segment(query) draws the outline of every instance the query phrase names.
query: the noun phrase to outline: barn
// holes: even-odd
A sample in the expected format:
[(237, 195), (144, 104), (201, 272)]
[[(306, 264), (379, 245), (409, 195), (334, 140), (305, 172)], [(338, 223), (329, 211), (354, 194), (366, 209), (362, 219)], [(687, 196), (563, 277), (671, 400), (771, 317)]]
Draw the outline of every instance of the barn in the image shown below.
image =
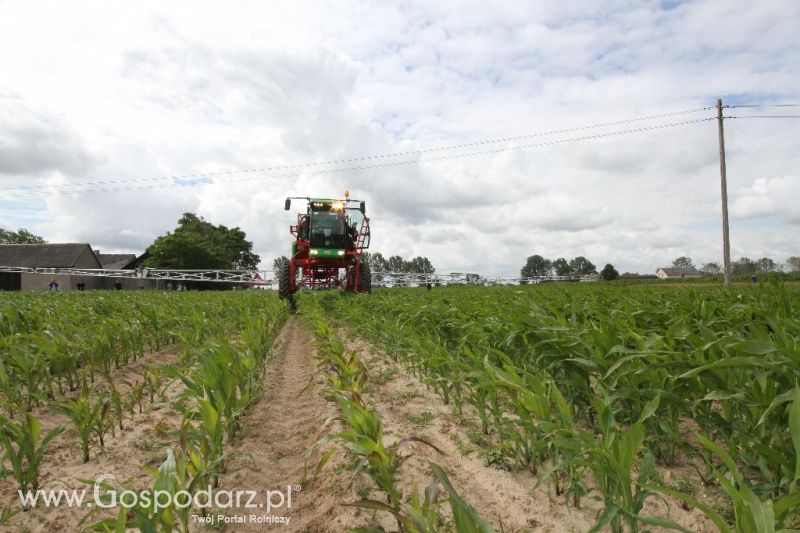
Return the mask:
[(657, 269), (656, 276), (661, 279), (673, 279), (694, 278), (701, 277), (702, 273), (693, 267), (688, 268), (666, 267)]
[[(7, 267), (40, 268), (64, 268), (97, 269), (103, 268), (97, 256), (88, 243), (65, 243), (63, 244), (6, 244), (0, 245), (0, 266)], [(77, 284), (81, 282), (85, 284), (86, 288), (101, 288), (101, 279), (89, 276), (47, 275), (27, 273), (0, 272), (0, 290), (45, 290), (52, 279), (58, 283), (61, 290), (69, 290), (77, 288)]]

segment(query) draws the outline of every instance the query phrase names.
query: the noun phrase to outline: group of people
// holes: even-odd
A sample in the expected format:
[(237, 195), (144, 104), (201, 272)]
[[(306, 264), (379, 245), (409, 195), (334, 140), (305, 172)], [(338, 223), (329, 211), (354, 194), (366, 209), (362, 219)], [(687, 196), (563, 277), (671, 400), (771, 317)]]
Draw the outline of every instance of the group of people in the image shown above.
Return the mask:
[[(55, 278), (51, 278), (50, 282), (47, 287), (50, 293), (57, 293), (59, 289), (60, 285)], [(116, 279), (114, 282), (114, 290), (122, 290), (122, 283), (120, 279)], [(85, 289), (85, 284), (83, 281), (79, 281), (76, 285), (77, 290), (82, 291)], [(179, 283), (177, 290), (186, 290), (185, 285), (180, 285)], [(172, 290), (171, 284), (168, 284), (168, 289)], [(140, 290), (144, 288), (143, 286), (139, 286)]]

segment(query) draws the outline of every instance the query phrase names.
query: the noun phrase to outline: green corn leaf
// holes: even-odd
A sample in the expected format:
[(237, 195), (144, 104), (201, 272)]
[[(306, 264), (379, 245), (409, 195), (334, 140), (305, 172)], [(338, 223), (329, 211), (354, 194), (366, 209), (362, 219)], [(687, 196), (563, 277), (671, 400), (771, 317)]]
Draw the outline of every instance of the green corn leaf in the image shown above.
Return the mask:
[(778, 520), (782, 521), (786, 512), (793, 509), (795, 513), (800, 512), (800, 492), (794, 492), (796, 493), (783, 496), (775, 501), (773, 505), (773, 510)]
[(639, 421), (630, 426), (630, 427), (623, 437), (621, 445), (621, 452), (619, 460), (620, 466), (624, 471), (629, 473), (633, 465), (633, 461), (642, 444), (644, 436), (644, 428), (643, 423)]
[(651, 417), (655, 413), (658, 408), (660, 404), (661, 398), (661, 394), (662, 393), (658, 392), (655, 397), (646, 404), (640, 416), (639, 421), (642, 422), (646, 420)]
[(674, 489), (650, 484), (642, 484), (641, 487), (652, 492), (660, 493), (672, 496), (680, 500), (701, 510), (719, 529), (721, 533), (732, 533), (723, 517), (709, 506), (702, 503), (691, 496)]
[(718, 445), (709, 439), (698, 433), (694, 433), (695, 435), (705, 448), (717, 455), (722, 460), (733, 475), (735, 480), (737, 481), (741, 479), (741, 475), (732, 457)]
[(758, 421), (757, 426), (763, 425), (769, 415), (776, 409), (783, 405), (783, 404), (791, 402), (793, 399), (795, 394), (795, 390), (787, 390), (787, 391), (775, 397), (770, 404), (764, 411)]
[(789, 413), (789, 429), (795, 452), (795, 467), (794, 480), (792, 484), (792, 492), (798, 491), (797, 484), (800, 479), (800, 387), (796, 386), (794, 390), (794, 398)]
[(732, 345), (731, 347), (738, 351), (749, 354), (756, 355), (762, 355), (773, 352), (775, 351), (775, 347), (767, 342), (751, 339)]
[(676, 379), (685, 379), (693, 377), (706, 371), (721, 368), (767, 368), (774, 367), (776, 364), (759, 358), (747, 357), (730, 357), (732, 358), (720, 359), (712, 363), (695, 368), (677, 377)]
[(635, 515), (635, 519), (641, 522), (651, 525), (668, 529), (680, 531), (684, 533), (695, 533), (690, 530), (685, 528), (676, 522), (668, 519), (653, 516)]
[(598, 517), (597, 521), (590, 531), (590, 533), (594, 533), (600, 531), (613, 521), (619, 513), (620, 509), (612, 503), (607, 501), (605, 507)]
[(479, 516), (477, 512), (462, 498), (458, 494), (452, 486), (446, 473), (440, 466), (433, 463), (429, 463), (435, 477), (441, 482), (448, 494), (455, 527), (457, 533), (493, 533), (494, 530), (489, 522)]

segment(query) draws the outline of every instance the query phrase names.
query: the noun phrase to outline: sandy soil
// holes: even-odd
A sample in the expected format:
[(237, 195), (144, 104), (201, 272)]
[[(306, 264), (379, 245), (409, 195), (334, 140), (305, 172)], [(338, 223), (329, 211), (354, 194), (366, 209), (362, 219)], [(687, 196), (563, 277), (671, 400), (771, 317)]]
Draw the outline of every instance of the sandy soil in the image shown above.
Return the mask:
[[(277, 340), (276, 357), (266, 365), (263, 382), (264, 386), (261, 398), (250, 410), (244, 421), (247, 432), (233, 444), (232, 450), (242, 455), (231, 460), (228, 471), (221, 479), (220, 490), (257, 490), (258, 496), (254, 503), (266, 504), (265, 491), (281, 491), (285, 501), (284, 506), (271, 510), (270, 514), (288, 518), (288, 525), (272, 525), (277, 531), (330, 531), (330, 524), (340, 508), (338, 499), (329, 483), (330, 475), (323, 475), (315, 482), (305, 482), (304, 472), (307, 461), (312, 470), (319, 453), (309, 455), (309, 451), (319, 439), (321, 430), (327, 419), (335, 413), (335, 407), (320, 395), (319, 390), (322, 381), (316, 371), (313, 338), (292, 315), (288, 320)], [(270, 524), (249, 523), (230, 523), (231, 531), (260, 531), (270, 528)], [(229, 517), (241, 516), (248, 520), (250, 515), (267, 515), (264, 508), (253, 509), (218, 511)], [(292, 487), (291, 508), (288, 504), (288, 487)], [(193, 525), (193, 529), (200, 530), (211, 526)], [(272, 500), (277, 504), (281, 499), (275, 495)]]
[[(151, 478), (141, 465), (159, 465), (164, 459), (163, 445), (173, 441), (163, 432), (177, 428), (181, 416), (156, 398), (152, 405), (148, 397), (143, 401), (144, 409), (141, 415), (136, 407), (134, 415), (124, 421), (124, 429), (115, 428), (116, 436), (107, 433), (105, 449), (101, 450), (97, 444), (90, 445), (90, 461), (84, 465), (78, 440), (67, 417), (52, 413), (44, 406), (32, 412), (42, 424), (43, 434), (57, 425), (63, 425), (67, 429), (52, 441), (44, 457), (40, 471), (40, 489), (87, 489), (87, 502), (91, 497), (92, 486), (81, 483), (80, 479), (94, 480), (103, 475), (113, 475), (115, 479), (108, 482), (127, 483), (141, 489), (151, 485)], [(48, 508), (40, 506), (17, 513), (4, 528), (11, 531), (51, 532), (56, 531), (76, 531), (84, 518), (88, 524), (110, 515), (94, 512), (89, 518), (87, 509), (71, 509), (65, 506)], [(112, 377), (122, 394), (130, 384), (142, 380), (141, 375), (146, 367), (167, 363), (174, 363), (178, 357), (177, 350), (165, 350), (138, 359), (135, 363), (114, 371)], [(20, 509), (16, 482), (10, 477), (0, 481), (3, 508)], [(164, 396), (167, 401), (182, 392), (182, 384), (164, 378)], [(94, 385), (99, 388), (105, 387), (99, 376)], [(79, 393), (71, 391), (66, 397), (75, 397)]]

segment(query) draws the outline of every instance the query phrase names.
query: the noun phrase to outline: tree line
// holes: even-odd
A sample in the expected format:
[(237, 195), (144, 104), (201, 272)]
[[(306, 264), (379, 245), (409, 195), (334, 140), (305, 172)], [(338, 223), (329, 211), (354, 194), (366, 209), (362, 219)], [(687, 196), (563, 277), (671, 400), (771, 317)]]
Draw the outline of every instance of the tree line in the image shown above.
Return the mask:
[[(597, 274), (596, 266), (584, 256), (578, 256), (569, 260), (564, 257), (551, 260), (537, 254), (528, 257), (525, 264), (520, 271), (520, 276), (526, 278), (534, 277), (557, 276), (581, 276)], [(609, 279), (615, 279), (619, 275), (612, 265), (607, 264), (600, 273), (601, 277), (614, 276)]]
[[(771, 258), (765, 257), (756, 260), (746, 257), (742, 257), (731, 263), (731, 272), (736, 275), (775, 272), (783, 271), (794, 272), (800, 272), (800, 256), (790, 256), (782, 265)], [(702, 265), (698, 270), (707, 275), (717, 275), (722, 273), (722, 268), (718, 262), (709, 262)], [(682, 256), (673, 260), (673, 267), (680, 268), (695, 268), (692, 259), (686, 256)]]

